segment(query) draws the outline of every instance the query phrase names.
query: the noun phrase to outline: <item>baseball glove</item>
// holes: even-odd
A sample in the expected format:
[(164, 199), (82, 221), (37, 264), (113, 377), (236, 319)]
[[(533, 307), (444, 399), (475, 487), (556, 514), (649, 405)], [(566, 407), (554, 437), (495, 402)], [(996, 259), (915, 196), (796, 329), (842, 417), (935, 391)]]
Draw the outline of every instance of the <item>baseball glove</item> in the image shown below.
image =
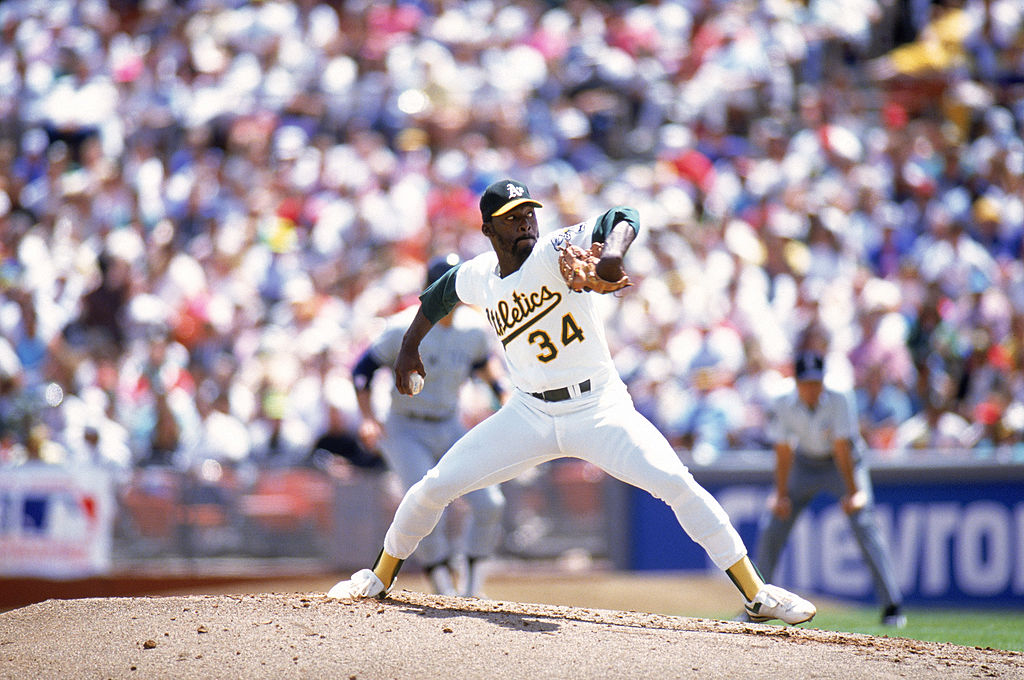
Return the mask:
[(597, 274), (596, 268), (603, 250), (603, 244), (599, 242), (592, 245), (590, 251), (586, 251), (576, 245), (566, 244), (561, 248), (559, 259), (560, 271), (568, 287), (574, 291), (579, 292), (589, 290), (602, 294), (619, 290), (632, 284), (625, 273), (618, 281), (609, 281), (602, 278)]

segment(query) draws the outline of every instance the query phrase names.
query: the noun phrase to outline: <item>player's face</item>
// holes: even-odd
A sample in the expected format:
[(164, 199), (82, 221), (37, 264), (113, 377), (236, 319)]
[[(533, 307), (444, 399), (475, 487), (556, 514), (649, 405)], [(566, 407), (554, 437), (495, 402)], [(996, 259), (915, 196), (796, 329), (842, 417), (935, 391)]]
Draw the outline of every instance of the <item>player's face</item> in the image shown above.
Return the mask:
[(796, 382), (799, 399), (810, 408), (814, 408), (817, 404), (823, 389), (823, 384), (821, 380), (800, 380)]
[(529, 204), (522, 204), (499, 216), (492, 217), (490, 221), (483, 224), (482, 230), (485, 236), (489, 237), (496, 252), (500, 256), (510, 257), (521, 262), (525, 260), (532, 250), (538, 239), (539, 231), (535, 205)]

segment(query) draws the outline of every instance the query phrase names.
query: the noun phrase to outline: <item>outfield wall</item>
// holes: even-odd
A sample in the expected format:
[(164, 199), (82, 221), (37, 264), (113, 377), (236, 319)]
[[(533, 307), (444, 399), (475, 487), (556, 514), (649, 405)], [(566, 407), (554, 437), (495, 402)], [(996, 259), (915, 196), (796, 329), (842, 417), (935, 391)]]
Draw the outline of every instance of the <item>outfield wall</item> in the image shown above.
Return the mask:
[[(47, 467), (0, 469), (0, 576), (69, 579), (116, 573), (142, 560), (186, 559), (199, 574), (207, 558), (305, 558), (340, 571), (358, 568), (374, 558), (401, 492), (390, 474), (347, 471), (343, 476), (306, 468), (265, 469), (248, 476), (228, 470), (208, 480), (169, 469), (140, 469), (113, 491), (109, 474)], [(1024, 464), (963, 465), (946, 458), (919, 464), (878, 464), (873, 471), (881, 529), (892, 546), (897, 573), (909, 603), (1024, 607)], [(563, 559), (607, 562), (620, 570), (713, 570), (704, 552), (681, 531), (667, 506), (641, 491), (611, 479), (584, 461), (566, 459), (545, 465), (502, 486), (508, 503), (501, 554), (524, 559)], [(798, 522), (774, 580), (802, 591), (853, 601), (873, 601), (871, 582), (844, 516), (833, 501), (820, 498)], [(771, 455), (763, 451), (749, 456), (730, 454), (709, 467), (691, 466), (696, 478), (720, 500), (753, 553), (771, 482)], [(465, 518), (466, 508), (456, 502), (449, 510), (456, 530)]]
[[(947, 604), (1017, 608), (1024, 606), (1024, 465), (951, 464), (932, 460), (927, 465), (885, 464), (874, 466), (872, 473), (878, 517), (884, 537), (890, 544), (897, 574), (909, 605)], [(845, 516), (834, 500), (821, 497), (798, 519), (773, 581), (798, 590), (853, 601), (874, 602), (873, 584)], [(681, 533), (669, 507), (645, 493), (630, 489), (627, 502), (628, 511), (626, 568), (641, 570), (705, 570), (713, 567), (703, 550)], [(771, 470), (767, 461), (692, 469), (695, 477), (722, 503), (753, 555), (771, 486)]]

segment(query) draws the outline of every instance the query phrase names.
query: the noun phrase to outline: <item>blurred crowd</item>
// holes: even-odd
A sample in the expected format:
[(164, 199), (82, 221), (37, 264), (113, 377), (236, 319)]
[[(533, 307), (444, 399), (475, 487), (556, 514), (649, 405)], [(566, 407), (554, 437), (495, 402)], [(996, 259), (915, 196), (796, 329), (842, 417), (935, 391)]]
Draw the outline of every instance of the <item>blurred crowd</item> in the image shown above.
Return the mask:
[(6, 0), (0, 10), (0, 461), (97, 462), (124, 470), (151, 464), (188, 466), (198, 460), (296, 464), (327, 441), (353, 446), (357, 410), (348, 370), (388, 315), (416, 302), (430, 256), (453, 251), (467, 258), (490, 248), (479, 229), (478, 195), (489, 182), (506, 175), (521, 178), (542, 202), (542, 231), (572, 224), (620, 203), (638, 207), (644, 227), (627, 264), (637, 285), (607, 304), (609, 341), (638, 406), (679, 445), (705, 461), (731, 450), (763, 448), (767, 405), (788, 383), (794, 349), (814, 346), (827, 356), (828, 381), (857, 398), (867, 445), (892, 458), (923, 450), (1020, 460), (1024, 440), (1024, 10), (1017, 0), (837, 0), (473, 1)]

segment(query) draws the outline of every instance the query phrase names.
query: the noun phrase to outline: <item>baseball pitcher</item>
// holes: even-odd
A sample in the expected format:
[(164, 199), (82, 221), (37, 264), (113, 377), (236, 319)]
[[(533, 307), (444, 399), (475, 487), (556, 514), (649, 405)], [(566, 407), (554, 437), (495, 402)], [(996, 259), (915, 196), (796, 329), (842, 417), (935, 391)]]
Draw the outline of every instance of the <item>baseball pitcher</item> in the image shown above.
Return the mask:
[(622, 261), (639, 228), (638, 213), (630, 207), (617, 207), (592, 220), (540, 237), (536, 212), (540, 206), (523, 183), (508, 178), (488, 185), (481, 198), (482, 231), (494, 249), (450, 270), (421, 295), (421, 306), (405, 334), (395, 365), (396, 388), (408, 395), (413, 373), (430, 380), (420, 356), (419, 346), (430, 328), (460, 301), (481, 306), (503, 347), (513, 391), (503, 407), (460, 439), (404, 497), (385, 536), (376, 564), (335, 585), (327, 595), (338, 598), (386, 596), (401, 566), (438, 521), (444, 508), (460, 495), (514, 478), (531, 467), (561, 457), (575, 457), (591, 462), (615, 478), (639, 487), (668, 503), (682, 527), (730, 577), (744, 596), (745, 609), (755, 621), (777, 618), (792, 625), (810, 620), (817, 611), (809, 601), (763, 581), (747, 555), (745, 546), (719, 503), (695, 481), (664, 436), (636, 410), (612, 362), (594, 295), (630, 285)]

